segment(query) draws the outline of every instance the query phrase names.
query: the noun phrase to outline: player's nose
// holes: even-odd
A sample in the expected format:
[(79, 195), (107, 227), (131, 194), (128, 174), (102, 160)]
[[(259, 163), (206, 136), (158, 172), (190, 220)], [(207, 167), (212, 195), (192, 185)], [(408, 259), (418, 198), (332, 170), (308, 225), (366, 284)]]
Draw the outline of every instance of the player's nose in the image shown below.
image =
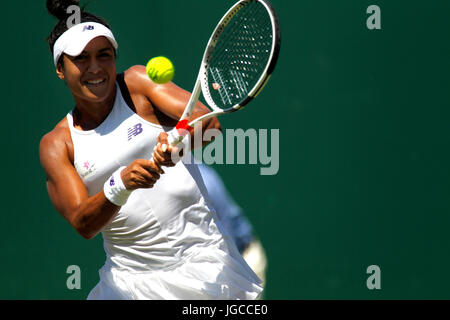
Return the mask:
[(89, 63), (88, 66), (87, 71), (93, 73), (98, 73), (102, 70), (101, 69), (100, 65), (96, 57), (92, 57), (89, 59)]

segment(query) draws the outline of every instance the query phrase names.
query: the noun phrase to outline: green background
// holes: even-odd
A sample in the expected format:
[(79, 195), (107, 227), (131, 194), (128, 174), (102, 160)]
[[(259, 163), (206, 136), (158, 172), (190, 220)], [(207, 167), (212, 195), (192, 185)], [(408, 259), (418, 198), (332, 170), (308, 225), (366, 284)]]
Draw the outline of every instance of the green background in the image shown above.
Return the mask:
[[(259, 176), (259, 165), (216, 165), (232, 195), (245, 210), (264, 246), (268, 257), (266, 299), (450, 299), (450, 239), (449, 105), (450, 71), (449, 19), (450, 1), (273, 0), (282, 26), (282, 50), (274, 75), (263, 93), (241, 113), (220, 118), (224, 128), (280, 129), (280, 170), (276, 176)], [(90, 241), (82, 239), (51, 205), (45, 187), (45, 176), (39, 162), (38, 149), (40, 138), (62, 119), (74, 105), (70, 92), (56, 76), (46, 39), (56, 21), (46, 13), (45, 1), (4, 2), (2, 8), (2, 106), (1, 147), (2, 151), (0, 285), (0, 299), (84, 299), (98, 280), (98, 271), (105, 259), (100, 235)], [(151, 56), (165, 55), (171, 58), (176, 68), (175, 83), (188, 90), (192, 89), (206, 42), (214, 26), (233, 1), (188, 1), (96, 0), (87, 8), (109, 21), (119, 43), (118, 72), (136, 64), (145, 64)], [(367, 30), (367, 7), (373, 3), (381, 8), (381, 30)], [(367, 267), (373, 264), (381, 267), (381, 290), (367, 290)], [(70, 264), (81, 267), (81, 290), (68, 290), (66, 269)]]

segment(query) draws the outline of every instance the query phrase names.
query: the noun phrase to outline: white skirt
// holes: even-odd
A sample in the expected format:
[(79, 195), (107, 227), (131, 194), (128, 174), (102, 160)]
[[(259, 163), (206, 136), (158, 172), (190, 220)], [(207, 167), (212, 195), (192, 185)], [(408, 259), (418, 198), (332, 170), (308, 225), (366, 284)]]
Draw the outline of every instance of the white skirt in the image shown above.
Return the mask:
[(258, 298), (263, 290), (260, 280), (242, 258), (240, 262), (224, 251), (210, 248), (203, 248), (188, 257), (181, 263), (171, 267), (154, 271), (134, 272), (113, 267), (107, 263), (100, 269), (100, 281), (92, 290), (87, 299), (92, 300), (215, 300), (253, 300)]

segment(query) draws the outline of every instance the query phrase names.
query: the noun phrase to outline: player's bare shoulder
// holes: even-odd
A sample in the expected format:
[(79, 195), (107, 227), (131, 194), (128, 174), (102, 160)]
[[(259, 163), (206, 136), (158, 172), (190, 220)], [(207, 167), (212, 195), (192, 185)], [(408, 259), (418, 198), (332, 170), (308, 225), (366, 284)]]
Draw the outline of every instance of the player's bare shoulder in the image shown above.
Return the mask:
[(127, 69), (124, 73), (124, 79), (131, 94), (132, 93), (139, 94), (144, 94), (150, 90), (156, 88), (157, 85), (152, 81), (151, 81), (146, 72), (145, 66), (141, 65), (135, 65)]
[(68, 123), (66, 117), (55, 126), (53, 130), (44, 135), (41, 139), (39, 148), (40, 160), (43, 167), (47, 171), (48, 166), (55, 162), (53, 161), (70, 160), (73, 164), (73, 146)]
[(134, 107), (134, 111), (140, 116), (150, 122), (154, 123), (159, 124), (159, 121), (155, 115), (155, 111), (151, 97), (152, 93), (155, 88), (155, 84), (150, 80), (146, 73), (145, 67), (140, 65), (136, 65), (131, 67), (124, 72), (124, 80), (133, 103)]

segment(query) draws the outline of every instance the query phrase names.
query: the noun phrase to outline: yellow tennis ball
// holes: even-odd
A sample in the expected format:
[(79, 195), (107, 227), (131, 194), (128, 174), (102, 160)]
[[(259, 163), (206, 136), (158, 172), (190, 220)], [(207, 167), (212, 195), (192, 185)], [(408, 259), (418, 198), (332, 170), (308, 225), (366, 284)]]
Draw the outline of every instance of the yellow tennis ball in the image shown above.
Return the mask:
[(172, 80), (174, 75), (174, 67), (171, 61), (167, 58), (162, 56), (158, 56), (153, 58), (149, 60), (146, 66), (146, 71), (148, 75), (152, 81), (159, 84), (163, 84), (168, 82)]

